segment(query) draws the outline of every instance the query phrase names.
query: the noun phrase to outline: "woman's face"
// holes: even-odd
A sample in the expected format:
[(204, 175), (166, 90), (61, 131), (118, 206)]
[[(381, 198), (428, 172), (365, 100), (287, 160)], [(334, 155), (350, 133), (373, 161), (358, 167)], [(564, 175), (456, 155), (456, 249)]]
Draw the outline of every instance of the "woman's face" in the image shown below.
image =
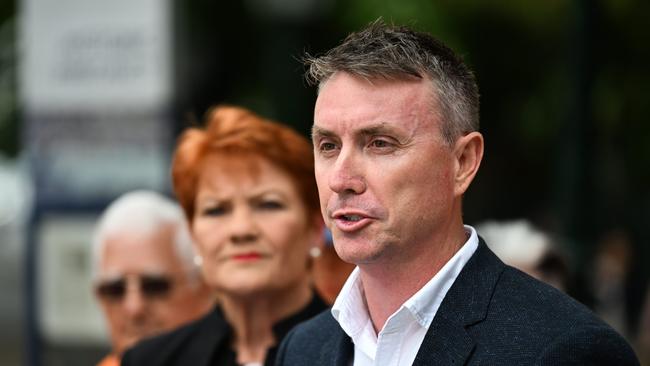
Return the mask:
[(319, 239), (321, 228), (308, 212), (290, 176), (263, 158), (222, 158), (212, 156), (207, 158), (199, 179), (192, 230), (198, 251), (203, 258), (203, 273), (207, 283), (213, 288), (225, 294), (244, 295), (268, 291), (272, 292), (289, 288), (305, 281), (307, 276), (308, 248)]

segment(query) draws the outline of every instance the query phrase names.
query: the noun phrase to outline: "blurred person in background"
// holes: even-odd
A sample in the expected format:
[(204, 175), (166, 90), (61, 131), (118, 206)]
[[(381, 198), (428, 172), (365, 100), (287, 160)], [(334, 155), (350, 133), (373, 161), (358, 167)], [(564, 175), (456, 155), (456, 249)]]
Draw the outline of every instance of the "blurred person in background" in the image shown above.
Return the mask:
[(506, 221), (502, 222), (492, 221), (477, 224), (476, 228), (489, 247), (503, 262), (520, 270), (537, 279), (547, 283), (565, 292), (569, 289), (569, 270), (566, 258), (552, 240), (550, 235), (534, 227), (529, 221), (523, 220)]
[(134, 191), (125, 194), (110, 204), (100, 218), (93, 238), (94, 291), (105, 316), (111, 337), (112, 351), (99, 365), (106, 366), (119, 365), (119, 359), (123, 352), (141, 339), (168, 331), (203, 315), (214, 305), (212, 294), (204, 283), (194, 262), (193, 245), (182, 210), (176, 203), (158, 193), (150, 191)]
[(591, 261), (590, 276), (590, 283), (593, 296), (594, 311), (630, 340), (634, 340), (641, 336), (643, 324), (643, 309), (648, 293), (648, 279), (642, 268), (647, 266), (647, 259), (642, 256), (638, 246), (634, 244), (629, 231), (622, 227), (613, 227), (605, 230), (598, 236), (596, 250)]
[(617, 230), (605, 234), (599, 242), (597, 246), (593, 261), (592, 289), (594, 296), (594, 309), (600, 316), (621, 333), (629, 337), (629, 333), (626, 324), (625, 293), (625, 283), (631, 266), (632, 250), (628, 237), (623, 231)]
[(202, 259), (202, 274), (207, 284), (219, 294), (219, 304), (210, 314), (195, 322), (167, 334), (142, 342), (125, 353), (122, 365), (273, 365), (278, 344), (294, 325), (315, 315), (327, 306), (314, 292), (310, 273), (311, 262), (310, 251), (323, 245), (323, 227), (313, 169), (313, 150), (308, 140), (287, 127), (260, 117), (245, 109), (231, 106), (218, 106), (208, 113), (205, 128), (190, 128), (182, 134), (175, 152), (172, 167), (174, 191), (186, 214), (198, 253)]
[(645, 293), (645, 297), (641, 312), (638, 335), (637, 339), (635, 343), (641, 361), (643, 365), (650, 365), (650, 286), (647, 286)]

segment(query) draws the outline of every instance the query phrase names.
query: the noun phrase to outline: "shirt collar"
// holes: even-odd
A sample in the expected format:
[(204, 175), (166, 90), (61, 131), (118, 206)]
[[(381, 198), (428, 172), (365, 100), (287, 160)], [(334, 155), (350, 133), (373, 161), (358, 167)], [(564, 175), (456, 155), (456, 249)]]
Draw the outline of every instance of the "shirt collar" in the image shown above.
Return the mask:
[(478, 247), (478, 236), (475, 229), (471, 226), (465, 225), (465, 230), (468, 235), (468, 239), (465, 243), (435, 275), (417, 292), (401, 306), (407, 309), (422, 327), (428, 328), (432, 321), (446, 294), (466, 263)]
[(332, 307), (331, 311), (333, 316), (340, 324), (343, 329), (348, 335), (354, 339), (363, 329), (370, 318), (368, 312), (365, 300), (364, 292), (360, 277), (360, 270), (357, 266), (351, 273), (338, 295)]
[[(465, 230), (469, 237), (464, 244), (441, 269), (438, 273), (400, 307), (391, 317), (404, 309), (408, 310), (422, 327), (428, 328), (432, 321), (445, 295), (466, 263), (478, 247), (478, 236), (475, 229), (469, 225), (465, 225)], [(349, 276), (336, 299), (331, 311), (334, 317), (348, 336), (355, 340), (368, 325), (370, 318), (365, 300), (363, 287), (360, 277), (360, 270), (357, 266)]]

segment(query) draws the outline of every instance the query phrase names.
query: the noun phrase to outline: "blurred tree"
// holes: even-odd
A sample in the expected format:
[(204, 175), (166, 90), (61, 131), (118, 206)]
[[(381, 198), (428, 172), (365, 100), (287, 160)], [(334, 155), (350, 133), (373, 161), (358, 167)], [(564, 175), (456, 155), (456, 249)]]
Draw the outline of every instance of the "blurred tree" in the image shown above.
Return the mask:
[(19, 147), (19, 132), (17, 101), (16, 75), (15, 28), (14, 14), (15, 14), (15, 1), (5, 1), (0, 4), (0, 153), (10, 156), (14, 156), (18, 153)]
[(306, 135), (310, 133), (314, 95), (305, 85), (302, 79), (303, 69), (300, 60), (304, 52), (313, 49), (320, 50), (333, 34), (327, 18), (331, 15), (329, 6), (320, 5), (319, 1), (302, 1), (301, 10), (283, 11), (279, 6), (299, 7), (297, 3), (253, 0), (224, 3), (203, 0), (191, 1), (174, 1), (175, 13), (175, 41), (176, 109), (179, 122), (179, 130), (185, 126), (188, 114), (200, 121), (207, 108), (217, 103), (228, 103), (244, 105), (263, 115), (286, 123)]

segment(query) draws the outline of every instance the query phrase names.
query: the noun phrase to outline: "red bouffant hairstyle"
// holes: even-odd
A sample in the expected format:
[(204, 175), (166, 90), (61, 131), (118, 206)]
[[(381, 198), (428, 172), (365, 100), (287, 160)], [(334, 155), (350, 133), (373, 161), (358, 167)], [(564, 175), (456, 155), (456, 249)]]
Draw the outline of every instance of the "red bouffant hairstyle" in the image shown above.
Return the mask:
[(217, 106), (208, 112), (204, 128), (188, 128), (179, 138), (172, 162), (172, 177), (175, 194), (191, 224), (193, 220), (199, 177), (203, 168), (203, 163), (208, 156), (216, 155), (225, 156), (250, 156), (264, 158), (287, 173), (292, 179), (303, 201), (309, 212), (315, 214), (319, 212), (318, 194), (314, 176), (312, 145), (306, 138), (284, 125), (263, 118), (244, 108), (229, 106)]

